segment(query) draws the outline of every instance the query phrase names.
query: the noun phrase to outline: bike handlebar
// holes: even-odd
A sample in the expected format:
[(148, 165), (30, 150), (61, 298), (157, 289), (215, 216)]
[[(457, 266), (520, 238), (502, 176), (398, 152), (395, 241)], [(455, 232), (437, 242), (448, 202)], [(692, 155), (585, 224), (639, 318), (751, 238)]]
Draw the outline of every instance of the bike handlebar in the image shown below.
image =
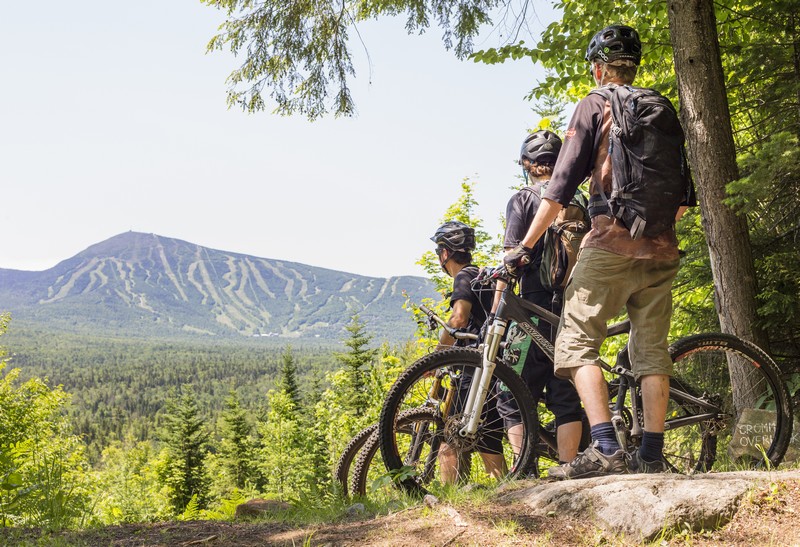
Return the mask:
[(433, 311), (424, 305), (419, 305), (419, 309), (429, 317), (429, 319), (433, 320), (441, 325), (451, 337), (460, 340), (476, 340), (480, 337), (476, 334), (470, 333), (450, 326), (440, 317)]

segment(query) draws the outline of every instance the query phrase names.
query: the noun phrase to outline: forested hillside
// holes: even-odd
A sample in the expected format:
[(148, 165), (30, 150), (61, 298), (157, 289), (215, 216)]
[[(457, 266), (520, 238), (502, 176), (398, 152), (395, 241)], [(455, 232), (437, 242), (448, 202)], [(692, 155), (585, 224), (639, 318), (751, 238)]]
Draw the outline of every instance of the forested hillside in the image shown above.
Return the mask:
[(113, 441), (129, 438), (141, 441), (155, 437), (171, 392), (188, 383), (194, 385), (199, 407), (208, 417), (218, 418), (225, 398), (231, 390), (236, 390), (243, 405), (255, 411), (266, 406), (265, 394), (276, 386), (283, 356), (289, 350), (297, 364), (299, 385), (306, 391), (314, 378), (319, 382), (337, 367), (332, 351), (343, 348), (340, 342), (311, 342), (292, 348), (272, 339), (241, 339), (237, 342), (224, 338), (216, 341), (201, 339), (195, 342), (105, 338), (86, 335), (55, 334), (16, 328), (12, 321), (9, 343), (13, 350), (9, 366), (21, 368), (21, 379), (44, 378), (52, 385), (59, 385), (72, 396), (69, 414), (75, 426), (75, 432), (82, 436), (89, 450), (88, 455), (95, 461), (103, 448)]
[[(352, 434), (376, 419), (381, 400), (392, 379), (418, 352), (416, 345), (374, 347), (363, 322), (353, 318), (338, 351), (322, 346), (296, 351), (290, 347), (222, 344), (197, 346), (168, 342), (149, 345), (136, 341), (81, 338), (52, 339), (52, 346), (36, 344), (36, 336), (17, 344), (24, 349), (4, 358), (0, 352), (0, 430), (4, 431), (0, 451), (0, 515), (3, 525), (46, 525), (58, 527), (102, 523), (153, 521), (184, 514), (184, 518), (231, 518), (234, 506), (248, 497), (267, 494), (285, 501), (315, 495), (319, 504), (335, 493), (330, 469)], [(10, 316), (0, 315), (0, 334), (4, 342)]]
[[(93, 247), (45, 272), (0, 271), (0, 313), (0, 356), (0, 526), (71, 528), (131, 522), (233, 518), (234, 506), (250, 497), (285, 500), (312, 513), (334, 508), (340, 516), (346, 499), (330, 476), (338, 455), (357, 431), (376, 422), (386, 392), (403, 369), (435, 346), (435, 339), (420, 332), (402, 302), (432, 296), (443, 312), (448, 307), (439, 299), (450, 281), (431, 251), (420, 260), (432, 278), (378, 279), (214, 250), (161, 236), (128, 232)], [(590, 90), (583, 54), (593, 22), (627, 21), (641, 30), (645, 52), (637, 83), (655, 86), (680, 105), (689, 137), (690, 159), (702, 202), (678, 223), (679, 244), (685, 252), (675, 286), (671, 340), (696, 332), (724, 330), (758, 342), (776, 361), (797, 413), (800, 384), (800, 199), (800, 3), (796, 0), (672, 0), (657, 2), (566, 1), (558, 3), (564, 14), (530, 45), (517, 41), (473, 54), (475, 60), (493, 63), (523, 59), (540, 62), (553, 71), (531, 94), (556, 107), (533, 124), (559, 131), (560, 99), (574, 100)], [(282, 111), (321, 117), (328, 109), (347, 115), (355, 110), (346, 84), (352, 67), (345, 36), (356, 24), (383, 15), (408, 14), (408, 30), (424, 30), (432, 23), (444, 26), (445, 43), (463, 57), (472, 55), (472, 40), (489, 19), (492, 8), (513, 2), (477, 2), (471, 11), (456, 2), (345, 3), (333, 11), (327, 2), (292, 3), (231, 1), (206, 3), (225, 9), (230, 19), (210, 45), (247, 49), (248, 59), (232, 77), (231, 101), (257, 112), (265, 107), (270, 90)], [(481, 231), (470, 184), (462, 183), (462, 194), (443, 216), (479, 227), (480, 266), (498, 262), (497, 237)], [(397, 508), (399, 494), (387, 487), (407, 468), (384, 473), (382, 468), (370, 497)], [(603, 348), (605, 358), (613, 362), (618, 348)], [(312, 86), (303, 80), (307, 66), (314, 68)], [(339, 94), (326, 94), (326, 84), (339, 85)], [(450, 486), (433, 480), (432, 487), (447, 492)], [(329, 81), (323, 76), (328, 68), (340, 78)], [(716, 450), (716, 439), (702, 449)]]
[(335, 341), (340, 339), (351, 316), (359, 313), (369, 324), (378, 338), (396, 342), (406, 339), (415, 329), (402, 305), (407, 297), (418, 299), (435, 296), (431, 282), (419, 277), (373, 278), (294, 263), (220, 251), (176, 239), (129, 231), (99, 243), (45, 271), (33, 272), (0, 269), (0, 309), (11, 312), (16, 321), (27, 326), (70, 332), (131, 337), (196, 337), (253, 336)]

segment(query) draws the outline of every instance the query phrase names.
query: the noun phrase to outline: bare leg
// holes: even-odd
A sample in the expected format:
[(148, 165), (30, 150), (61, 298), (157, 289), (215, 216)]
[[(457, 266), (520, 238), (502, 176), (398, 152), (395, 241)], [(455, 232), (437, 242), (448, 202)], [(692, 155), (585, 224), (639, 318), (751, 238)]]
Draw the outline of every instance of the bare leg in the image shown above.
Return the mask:
[[(611, 413), (608, 402), (609, 396), (607, 383), (599, 366), (588, 365), (570, 369), (572, 377), (591, 426), (601, 423), (611, 421)], [(667, 410), (664, 406), (664, 416)], [(662, 431), (663, 429), (663, 415), (662, 417)]]
[(582, 431), (582, 422), (577, 421), (563, 424), (557, 428), (557, 443), (559, 458), (561, 462), (570, 462), (577, 454), (580, 442)]
[(505, 460), (502, 454), (492, 454), (480, 452), (480, 454), (487, 472), (491, 477), (497, 480), (502, 479), (508, 472)]
[(644, 421), (644, 427), (645, 431), (656, 433), (663, 433), (665, 429), (665, 420), (668, 403), (669, 393), (669, 376), (665, 375), (647, 375), (640, 378), (643, 401)]
[(459, 464), (459, 457), (458, 452), (445, 443), (442, 443), (439, 449), (438, 455), (440, 474), (440, 480), (445, 484), (455, 484), (458, 478)]
[(523, 443), (524, 433), (524, 427), (521, 423), (508, 428), (507, 433), (508, 439), (515, 457), (519, 455)]

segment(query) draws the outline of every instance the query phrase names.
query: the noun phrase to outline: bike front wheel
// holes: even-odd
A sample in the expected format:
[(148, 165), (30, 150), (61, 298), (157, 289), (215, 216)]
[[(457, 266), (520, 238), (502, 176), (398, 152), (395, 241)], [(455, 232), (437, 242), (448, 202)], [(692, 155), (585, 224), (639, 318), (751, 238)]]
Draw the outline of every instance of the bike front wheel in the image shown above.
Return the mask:
[(685, 473), (709, 471), (716, 461), (716, 470), (728, 470), (777, 465), (782, 461), (791, 439), (792, 413), (788, 391), (773, 360), (762, 350), (753, 344), (731, 335), (712, 333), (691, 336), (675, 342), (669, 349), (674, 365), (666, 424), (664, 455), (673, 470)]
[[(390, 390), (383, 406), (379, 422), (380, 449), (384, 464), (397, 485), (412, 493), (424, 493), (430, 480), (445, 484), (469, 482), (482, 484), (524, 476), (532, 470), (535, 457), (535, 440), (537, 436), (536, 404), (520, 376), (502, 362), (496, 365), (491, 386), (481, 412), (480, 426), (474, 435), (466, 435), (462, 431), (469, 417), (465, 414), (466, 400), (472, 380), (482, 372), (482, 353), (471, 348), (451, 348), (423, 357), (402, 373)], [(411, 448), (408, 436), (398, 432), (398, 419), (404, 411), (421, 407), (431, 408), (437, 419), (427, 431), (431, 438), (438, 439), (439, 454), (435, 461), (410, 458), (406, 456)]]

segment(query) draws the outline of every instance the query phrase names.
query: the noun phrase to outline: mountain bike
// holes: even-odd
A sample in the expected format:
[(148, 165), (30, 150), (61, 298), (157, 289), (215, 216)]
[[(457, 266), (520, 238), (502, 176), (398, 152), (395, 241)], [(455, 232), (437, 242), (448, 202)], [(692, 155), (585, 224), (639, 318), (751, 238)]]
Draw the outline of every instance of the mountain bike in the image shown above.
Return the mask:
[[(379, 462), (375, 462), (379, 444), (378, 424), (373, 424), (363, 429), (353, 437), (341, 454), (334, 471), (334, 476), (345, 496), (351, 495), (366, 496), (368, 490), (375, 490), (386, 475), (385, 467)], [(426, 406), (404, 410), (399, 416), (395, 425), (397, 435), (408, 436), (406, 461), (419, 463), (422, 453), (426, 454), (426, 461), (420, 465), (423, 469), (419, 479), (426, 482), (432, 479), (441, 440), (441, 436), (429, 433), (439, 430), (443, 425), (432, 408)], [(428, 396), (432, 398), (442, 397), (444, 370), (437, 371), (435, 379), (430, 384)], [(428, 317), (431, 330), (439, 323), (449, 328), (441, 318), (425, 306), (420, 307)], [(479, 337), (474, 334), (451, 329), (453, 337), (466, 342), (475, 342)], [(454, 391), (444, 396), (441, 411), (447, 414), (452, 403)], [(469, 465), (463, 458), (459, 466), (464, 473)]]
[[(432, 473), (419, 471), (420, 462), (436, 461), (434, 454), (415, 460), (408, 458), (409, 438), (396, 432), (397, 416), (410, 408), (430, 408), (437, 421), (430, 423), (427, 433), (466, 455), (480, 445), (482, 437), (506, 430), (505, 420), (491, 419), (487, 407), (500, 400), (511, 400), (517, 406), (524, 432), (514, 441), (506, 436), (503, 452), (507, 462), (507, 480), (536, 473), (537, 451), (541, 439), (554, 448), (554, 433), (538, 427), (536, 404), (524, 383), (505, 360), (503, 337), (513, 320), (552, 361), (554, 347), (535, 327), (535, 321), (557, 326), (560, 317), (514, 294), (516, 280), (502, 268), (483, 270), (473, 283), (473, 290), (493, 290), (496, 279), (506, 281), (496, 313), (479, 348), (452, 348), (433, 353), (418, 360), (400, 375), (387, 395), (380, 416), (378, 431), (383, 462), (398, 486), (411, 492), (423, 493)], [(668, 348), (675, 368), (670, 382), (669, 405), (666, 419), (664, 455), (670, 472), (691, 473), (709, 471), (716, 462), (719, 467), (754, 467), (780, 464), (791, 438), (792, 416), (788, 391), (773, 360), (757, 346), (732, 335), (709, 333), (690, 336), (676, 341)], [(630, 453), (641, 444), (643, 418), (641, 390), (632, 373), (625, 346), (612, 365), (601, 360), (600, 365), (608, 374), (611, 416), (621, 445)], [(458, 412), (443, 409), (443, 399), (429, 396), (432, 380), (444, 370), (444, 390), (458, 394), (453, 404)], [(609, 339), (630, 333), (631, 323), (627, 320), (608, 326)]]

